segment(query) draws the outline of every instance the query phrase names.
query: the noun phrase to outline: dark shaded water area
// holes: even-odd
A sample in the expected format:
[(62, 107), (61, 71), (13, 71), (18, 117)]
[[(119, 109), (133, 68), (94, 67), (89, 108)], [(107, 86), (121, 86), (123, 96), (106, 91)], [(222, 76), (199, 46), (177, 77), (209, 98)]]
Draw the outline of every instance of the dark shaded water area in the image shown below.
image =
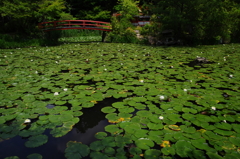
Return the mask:
[(120, 101), (113, 98), (106, 98), (104, 101), (100, 102), (91, 108), (87, 108), (82, 110), (83, 114), (80, 118), (80, 122), (74, 125), (73, 129), (64, 136), (63, 137), (55, 138), (50, 134), (51, 129), (48, 129), (43, 133), (48, 136), (48, 142), (40, 147), (32, 148), (28, 148), (24, 145), (27, 139), (19, 136), (14, 137), (10, 139), (6, 140), (0, 142), (0, 159), (4, 159), (6, 157), (13, 156), (17, 156), (21, 159), (26, 159), (28, 155), (35, 153), (41, 154), (44, 159), (65, 159), (64, 152), (65, 151), (67, 142), (72, 141), (76, 141), (88, 145), (93, 142), (97, 140), (94, 136), (97, 132), (105, 131), (104, 127), (110, 124), (105, 117), (106, 114), (101, 112), (102, 107), (111, 106), (115, 102)]

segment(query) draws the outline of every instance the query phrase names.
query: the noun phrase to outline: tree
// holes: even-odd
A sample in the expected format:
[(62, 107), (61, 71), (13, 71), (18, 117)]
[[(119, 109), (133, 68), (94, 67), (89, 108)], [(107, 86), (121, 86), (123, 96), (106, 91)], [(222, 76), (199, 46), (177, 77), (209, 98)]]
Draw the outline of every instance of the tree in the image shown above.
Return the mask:
[(238, 10), (235, 2), (231, 0), (216, 0), (212, 1), (204, 0), (193, 0), (195, 1), (181, 0), (176, 1), (174, 0), (152, 0), (150, 4), (145, 4), (149, 8), (149, 12), (158, 16), (160, 16), (160, 21), (163, 30), (166, 29), (171, 29), (174, 31), (176, 39), (183, 39), (186, 43), (195, 42), (197, 43), (201, 41), (206, 43), (210, 41), (219, 40), (221, 36), (221, 38), (228, 38), (234, 29), (236, 22), (235, 18), (240, 14), (235, 10)]
[(115, 6), (115, 8), (118, 12), (119, 13), (118, 16), (113, 16), (111, 21), (112, 25), (112, 30), (113, 30), (110, 34), (112, 41), (119, 42), (131, 42), (136, 40), (136, 35), (133, 29), (130, 29), (134, 26), (131, 24), (131, 20), (134, 18), (132, 17), (139, 14), (139, 10), (138, 5), (139, 1), (129, 0), (119, 0), (118, 3), (119, 1), (118, 5)]
[(65, 1), (63, 0), (9, 0), (2, 0), (0, 3), (0, 17), (1, 29), (2, 33), (14, 32), (19, 33), (29, 34), (33, 32), (36, 28), (37, 24), (38, 23), (43, 21), (56, 20), (59, 18), (64, 11), (65, 7)]
[(66, 0), (71, 9), (70, 8), (70, 12), (71, 14), (79, 19), (95, 20), (110, 21), (111, 16), (113, 12), (113, 7), (116, 5), (117, 1), (118, 0), (80, 0), (82, 1), (76, 0)]

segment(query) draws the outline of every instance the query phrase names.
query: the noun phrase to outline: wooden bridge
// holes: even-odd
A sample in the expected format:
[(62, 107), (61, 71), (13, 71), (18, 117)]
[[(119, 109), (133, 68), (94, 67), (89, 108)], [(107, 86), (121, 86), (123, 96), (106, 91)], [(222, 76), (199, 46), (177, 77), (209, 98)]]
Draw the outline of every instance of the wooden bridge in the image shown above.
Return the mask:
[(106, 36), (106, 31), (110, 32), (111, 30), (112, 32), (111, 25), (111, 24), (107, 22), (98, 21), (86, 20), (63, 20), (61, 21), (43, 22), (38, 24), (38, 28), (46, 32), (57, 30), (61, 30), (78, 29), (82, 29), (95, 30), (99, 30), (103, 31), (102, 34), (102, 42), (103, 42)]
[(43, 22), (38, 24), (38, 28), (46, 32), (47, 31), (60, 30), (77, 29), (82, 29), (97, 30), (108, 31), (112, 31), (111, 26), (111, 24), (107, 22), (98, 21), (86, 20), (63, 20), (61, 21)]

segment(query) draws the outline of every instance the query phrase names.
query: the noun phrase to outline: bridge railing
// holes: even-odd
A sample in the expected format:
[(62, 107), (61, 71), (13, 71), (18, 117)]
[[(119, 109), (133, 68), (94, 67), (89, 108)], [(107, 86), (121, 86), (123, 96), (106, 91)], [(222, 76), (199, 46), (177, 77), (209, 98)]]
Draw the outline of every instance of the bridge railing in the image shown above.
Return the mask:
[(111, 31), (111, 24), (107, 22), (98, 21), (86, 20), (63, 20), (61, 21), (43, 22), (38, 24), (38, 28), (44, 30), (44, 31), (57, 30), (74, 29), (91, 29), (107, 31)]

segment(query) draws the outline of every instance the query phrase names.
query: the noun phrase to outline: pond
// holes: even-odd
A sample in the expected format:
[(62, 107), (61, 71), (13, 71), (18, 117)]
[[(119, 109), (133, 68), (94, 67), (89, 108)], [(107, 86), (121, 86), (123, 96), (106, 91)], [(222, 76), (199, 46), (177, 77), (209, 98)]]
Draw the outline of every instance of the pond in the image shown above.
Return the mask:
[[(0, 50), (1, 83), (0, 92), (0, 158), (102, 158), (176, 158), (239, 158), (240, 144), (239, 92), (240, 70), (239, 61), (240, 45), (236, 44), (209, 46), (187, 47), (154, 47), (137, 44), (107, 43), (92, 42), (92, 43), (73, 43), (52, 47), (37, 47)], [(204, 62), (196, 60), (204, 58)]]

